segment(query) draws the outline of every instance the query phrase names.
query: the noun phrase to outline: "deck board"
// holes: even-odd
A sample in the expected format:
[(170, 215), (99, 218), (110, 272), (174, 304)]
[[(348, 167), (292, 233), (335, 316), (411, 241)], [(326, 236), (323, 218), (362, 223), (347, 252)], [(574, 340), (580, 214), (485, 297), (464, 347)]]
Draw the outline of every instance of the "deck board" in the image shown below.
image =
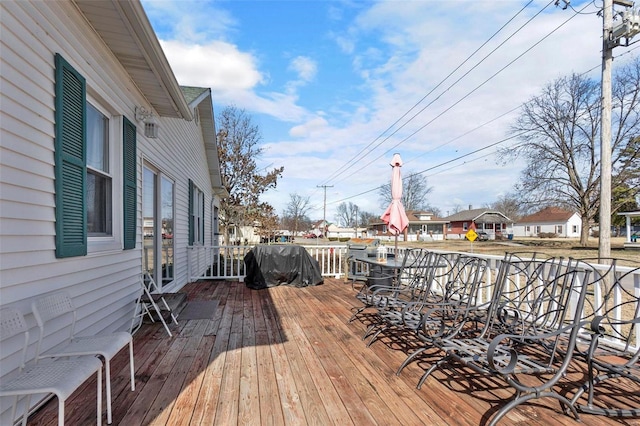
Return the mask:
[[(184, 287), (188, 300), (217, 300), (218, 306), (213, 320), (188, 320), (170, 326), (175, 335), (170, 339), (160, 324), (146, 324), (135, 334), (136, 390), (130, 391), (128, 353), (125, 349), (112, 361), (113, 425), (328, 425), (484, 425), (513, 393), (498, 379), (485, 377), (457, 366), (435, 371), (420, 390), (414, 388), (424, 370), (436, 357), (427, 353), (422, 361), (411, 364), (397, 377), (395, 371), (412, 347), (411, 339), (393, 339), (385, 335), (370, 347), (361, 339), (366, 327), (366, 315), (347, 324), (351, 309), (358, 304), (350, 285), (336, 279), (326, 279), (322, 286), (299, 288), (282, 286), (261, 290), (251, 290), (239, 282), (196, 282)], [(581, 414), (581, 424), (563, 413), (556, 400), (542, 399), (527, 403), (509, 412), (501, 424), (540, 425), (640, 425), (640, 419), (613, 419)], [(95, 420), (95, 380), (90, 380), (66, 402), (66, 424), (92, 424)], [(29, 425), (56, 425), (57, 402), (54, 398), (30, 418)], [(103, 402), (104, 420), (106, 425), (106, 406)], [(579, 368), (571, 376), (581, 375)]]

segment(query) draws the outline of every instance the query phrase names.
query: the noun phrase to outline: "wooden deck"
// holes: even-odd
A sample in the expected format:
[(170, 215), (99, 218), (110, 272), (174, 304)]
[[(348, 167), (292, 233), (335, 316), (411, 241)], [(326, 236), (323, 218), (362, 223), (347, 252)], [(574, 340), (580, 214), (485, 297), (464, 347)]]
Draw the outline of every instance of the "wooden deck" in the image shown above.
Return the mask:
[[(136, 389), (133, 393), (129, 387), (127, 354), (123, 351), (115, 359), (113, 365), (113, 424), (128, 425), (308, 425), (483, 425), (512, 394), (500, 380), (488, 379), (458, 367), (436, 371), (419, 391), (414, 388), (426, 364), (411, 364), (397, 377), (395, 371), (407, 353), (389, 339), (382, 339), (368, 349), (361, 338), (366, 325), (358, 319), (347, 325), (351, 307), (357, 305), (350, 284), (328, 278), (322, 286), (302, 288), (277, 287), (266, 290), (251, 290), (237, 282), (197, 282), (185, 287), (189, 300), (218, 300), (218, 306), (214, 320), (181, 321), (179, 326), (172, 326), (176, 336), (170, 339), (160, 325), (144, 325), (135, 336)], [(577, 425), (640, 424), (640, 419), (618, 420), (583, 414), (581, 423), (562, 413), (556, 400), (543, 399), (530, 402), (510, 412), (501, 424), (539, 425)], [(67, 401), (66, 421), (68, 425), (87, 425), (95, 422), (95, 383), (88, 383)], [(54, 398), (29, 420), (31, 425), (56, 425), (57, 402)]]

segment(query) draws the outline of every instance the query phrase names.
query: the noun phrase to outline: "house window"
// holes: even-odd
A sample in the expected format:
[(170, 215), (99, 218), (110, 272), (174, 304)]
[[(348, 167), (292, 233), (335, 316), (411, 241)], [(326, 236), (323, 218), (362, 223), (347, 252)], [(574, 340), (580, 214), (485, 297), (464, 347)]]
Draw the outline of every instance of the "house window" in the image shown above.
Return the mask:
[(530, 226), (526, 226), (525, 228), (526, 232), (530, 232)]
[(572, 225), (572, 232), (574, 233), (578, 233), (578, 226), (576, 225)]
[(143, 165), (142, 205), (143, 223), (143, 257), (145, 270), (151, 274), (155, 281), (163, 286), (174, 280), (174, 193), (175, 185), (173, 181), (160, 170), (148, 162)]
[(161, 176), (161, 180), (160, 184), (161, 188), (160, 201), (161, 208), (162, 246), (162, 279), (163, 285), (172, 282), (174, 277), (174, 186), (174, 182), (165, 176)]
[(86, 144), (87, 156), (86, 163), (87, 167), (86, 194), (87, 218), (87, 231), (89, 237), (112, 236), (112, 178), (110, 174), (110, 166), (109, 155), (110, 151), (109, 134), (109, 118), (88, 102), (86, 112), (87, 116), (87, 129)]
[(468, 229), (468, 224), (467, 222), (463, 222), (463, 231), (467, 231)]
[(558, 234), (562, 234), (563, 232), (563, 226), (561, 225), (557, 225), (556, 228), (556, 233)]
[(189, 179), (189, 218), (190, 216), (189, 225), (189, 244), (194, 245), (195, 244), (204, 245), (204, 209), (205, 211), (204, 202), (204, 193)]
[(535, 229), (535, 233), (538, 234), (541, 232), (541, 228), (540, 226), (536, 226)]
[[(61, 55), (55, 54), (55, 181), (56, 257), (61, 258), (86, 255), (88, 251), (111, 250), (118, 248), (130, 249), (135, 247), (137, 227), (136, 216), (136, 127), (124, 117), (117, 119), (93, 99), (88, 101), (86, 80)], [(122, 123), (122, 139), (115, 140), (120, 137), (115, 129)], [(122, 161), (116, 160), (119, 147), (122, 147)], [(121, 206), (123, 215), (113, 213)], [(116, 190), (123, 197), (113, 197)], [(122, 232), (115, 232), (121, 224)]]

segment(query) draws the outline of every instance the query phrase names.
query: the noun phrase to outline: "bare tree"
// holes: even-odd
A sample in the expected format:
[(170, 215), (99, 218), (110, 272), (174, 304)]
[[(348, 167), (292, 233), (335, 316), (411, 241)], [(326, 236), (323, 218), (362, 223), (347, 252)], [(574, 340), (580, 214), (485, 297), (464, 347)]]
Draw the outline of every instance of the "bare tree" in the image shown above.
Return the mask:
[(360, 211), (359, 214), (359, 226), (363, 226), (364, 227), (368, 225), (377, 221), (380, 221), (380, 215), (376, 215), (372, 213), (364, 211)]
[[(403, 189), (401, 201), (406, 211), (412, 211), (425, 210), (429, 207), (427, 196), (434, 188), (428, 186), (426, 177), (420, 174), (409, 172), (403, 179)], [(391, 191), (391, 182), (380, 187), (379, 193), (381, 206), (384, 210), (392, 200)]]
[(271, 205), (266, 205), (261, 211), (261, 216), (258, 222), (258, 229), (259, 235), (267, 241), (274, 239), (279, 229), (280, 221), (273, 208)]
[(507, 216), (510, 220), (516, 221), (530, 212), (527, 205), (523, 203), (522, 199), (518, 196), (514, 194), (508, 194), (503, 196), (502, 196), (495, 202), (486, 206), (494, 210), (499, 211)]
[(336, 220), (341, 226), (346, 227), (352, 227), (356, 226), (356, 222), (358, 218), (358, 213), (359, 209), (357, 205), (351, 202), (345, 203), (343, 202), (337, 206), (336, 216)]
[(463, 207), (461, 204), (455, 204), (452, 208), (451, 213), (452, 215), (460, 212), (465, 209)]
[(303, 225), (307, 228), (310, 222), (309, 218), (307, 216), (310, 209), (310, 197), (304, 197), (296, 193), (290, 194), (290, 199), (283, 214), (283, 221), (288, 229), (293, 232), (294, 237), (296, 235)]
[[(516, 187), (516, 193), (526, 202), (539, 207), (553, 205), (568, 207), (578, 212), (582, 219), (580, 243), (584, 246), (588, 241), (590, 221), (597, 216), (600, 204), (599, 181), (599, 156), (601, 100), (599, 83), (582, 75), (574, 74), (568, 77), (560, 78), (545, 87), (540, 95), (532, 99), (523, 106), (520, 116), (512, 127), (512, 132), (518, 136), (521, 143), (500, 151), (502, 160), (510, 161), (517, 157), (524, 157), (528, 161)], [(619, 170), (623, 164), (621, 154), (631, 144), (640, 130), (640, 59), (636, 59), (618, 70), (613, 80), (612, 145), (612, 170)], [(613, 175), (612, 188), (622, 183), (619, 178), (624, 178), (624, 173)]]
[(221, 204), (220, 222), (228, 242), (230, 227), (234, 225), (240, 226), (253, 225), (273, 214), (273, 209), (269, 204), (260, 201), (260, 195), (268, 190), (276, 187), (278, 178), (281, 177), (284, 167), (276, 168), (264, 174), (258, 170), (257, 161), (264, 151), (260, 146), (261, 136), (258, 126), (253, 123), (251, 118), (244, 110), (240, 110), (233, 106), (226, 106), (216, 117), (217, 141), (222, 183), (229, 195)]
[(632, 140), (624, 149), (620, 151), (619, 160), (619, 165), (614, 172), (615, 176), (613, 180), (620, 183), (612, 187), (612, 195), (613, 199), (612, 206), (612, 221), (617, 218), (625, 220), (615, 213), (622, 211), (630, 211), (638, 209), (631, 207), (640, 203), (640, 135)]

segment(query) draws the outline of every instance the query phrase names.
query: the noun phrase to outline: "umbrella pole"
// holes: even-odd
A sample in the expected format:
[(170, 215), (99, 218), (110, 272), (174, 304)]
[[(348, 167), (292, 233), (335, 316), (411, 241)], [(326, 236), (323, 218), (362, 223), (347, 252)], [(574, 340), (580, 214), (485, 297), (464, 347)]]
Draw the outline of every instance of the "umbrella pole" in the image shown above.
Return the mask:
[(395, 246), (394, 253), (395, 259), (398, 259), (398, 234), (396, 234), (395, 237)]

